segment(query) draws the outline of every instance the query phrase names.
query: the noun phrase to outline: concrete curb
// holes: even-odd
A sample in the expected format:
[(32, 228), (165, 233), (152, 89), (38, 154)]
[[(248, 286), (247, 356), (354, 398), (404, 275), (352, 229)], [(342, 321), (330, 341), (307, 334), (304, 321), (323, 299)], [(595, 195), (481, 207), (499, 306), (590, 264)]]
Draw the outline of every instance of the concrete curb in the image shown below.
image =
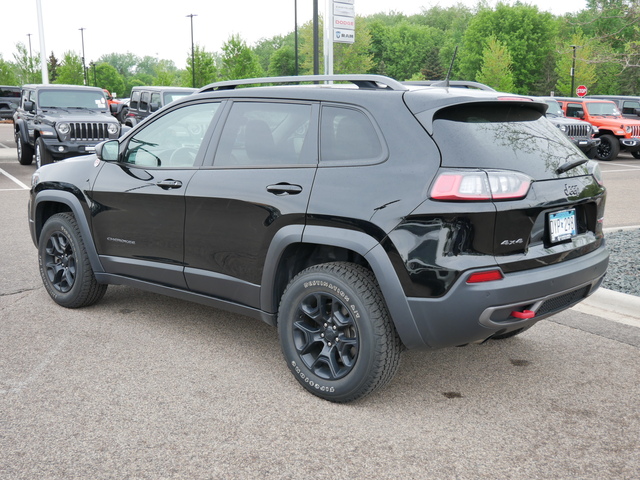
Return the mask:
[(640, 328), (640, 297), (602, 288), (599, 288), (595, 293), (571, 309), (584, 313), (601, 317), (628, 325)]

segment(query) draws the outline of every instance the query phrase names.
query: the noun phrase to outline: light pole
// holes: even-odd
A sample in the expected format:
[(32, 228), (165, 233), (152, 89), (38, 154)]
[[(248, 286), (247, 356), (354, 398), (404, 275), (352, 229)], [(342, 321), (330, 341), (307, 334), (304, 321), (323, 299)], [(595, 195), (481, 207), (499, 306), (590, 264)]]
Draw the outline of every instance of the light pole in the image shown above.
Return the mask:
[(29, 82), (27, 83), (31, 83), (32, 79), (30, 78), (32, 73), (33, 67), (32, 54), (31, 39), (31, 35), (33, 34), (28, 33), (27, 36), (28, 36), (29, 46), (29, 57), (28, 62), (29, 74)]
[(580, 47), (576, 45), (571, 45), (571, 46), (573, 50), (573, 55), (571, 73), (571, 86), (570, 95), (574, 94), (575, 73), (576, 57), (576, 49)]
[(295, 75), (297, 76), (299, 75), (299, 71), (298, 46), (298, 37), (297, 14), (297, 0), (294, 0), (294, 28), (295, 50)]
[(31, 37), (32, 34), (28, 33), (27, 35), (29, 40), (29, 58), (31, 62), (32, 54)]
[(193, 17), (198, 15), (196, 14), (190, 14), (185, 17), (190, 17), (191, 25), (191, 56), (192, 78), (192, 87), (194, 88), (196, 87), (195, 76), (195, 63), (194, 48), (193, 25)]
[(78, 29), (81, 31), (82, 47), (82, 58), (83, 72), (84, 84), (86, 87), (87, 83), (87, 75), (85, 61), (84, 37), (83, 33), (85, 29), (83, 26), (82, 28)]
[(313, 0), (313, 38), (314, 52), (313, 63), (314, 75), (319, 75), (319, 25), (318, 4), (318, 0)]

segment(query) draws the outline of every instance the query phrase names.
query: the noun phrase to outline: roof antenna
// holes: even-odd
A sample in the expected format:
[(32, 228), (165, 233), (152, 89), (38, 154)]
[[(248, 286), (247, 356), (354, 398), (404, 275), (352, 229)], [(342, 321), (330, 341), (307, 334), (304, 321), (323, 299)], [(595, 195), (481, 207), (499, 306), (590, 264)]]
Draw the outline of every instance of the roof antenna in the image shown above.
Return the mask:
[(450, 84), (450, 78), (453, 66), (454, 63), (457, 55), (458, 46), (456, 45), (450, 65), (448, 70), (447, 75), (443, 83), (444, 83), (445, 88), (449, 88)]

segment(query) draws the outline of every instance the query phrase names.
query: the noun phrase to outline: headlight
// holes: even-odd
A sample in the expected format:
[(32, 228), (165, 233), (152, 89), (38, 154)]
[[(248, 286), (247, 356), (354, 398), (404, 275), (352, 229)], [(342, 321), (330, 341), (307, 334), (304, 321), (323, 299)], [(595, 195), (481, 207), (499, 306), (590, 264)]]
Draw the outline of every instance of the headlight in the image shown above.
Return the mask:
[(558, 127), (562, 132), (566, 132), (567, 130), (567, 126), (565, 125), (559, 125), (559, 127)]
[(70, 125), (67, 123), (60, 123), (56, 125), (56, 128), (61, 135), (67, 135), (70, 131)]
[(592, 126), (592, 133), (595, 134), (599, 133), (599, 130), (597, 126), (593, 125)]
[(630, 126), (626, 126), (625, 129), (626, 133), (631, 133), (632, 131), (632, 127)]
[(117, 124), (110, 123), (107, 128), (109, 134), (114, 135), (118, 133), (119, 128)]

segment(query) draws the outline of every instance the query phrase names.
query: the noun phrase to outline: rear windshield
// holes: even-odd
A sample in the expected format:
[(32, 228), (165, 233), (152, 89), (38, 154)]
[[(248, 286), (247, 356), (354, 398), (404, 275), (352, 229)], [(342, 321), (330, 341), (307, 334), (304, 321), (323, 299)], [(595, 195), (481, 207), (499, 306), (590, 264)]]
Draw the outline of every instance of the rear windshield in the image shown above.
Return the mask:
[(18, 87), (0, 87), (0, 97), (11, 98), (20, 98), (21, 93), (21, 89)]
[[(445, 108), (436, 113), (433, 124), (434, 138), (441, 150), (443, 166), (450, 167), (504, 169), (520, 171), (538, 179), (556, 177), (555, 170), (561, 165), (576, 158), (583, 158), (583, 154), (571, 143), (566, 136), (539, 111), (526, 105), (502, 102), (498, 103), (474, 103)], [(586, 167), (573, 169), (571, 174), (575, 175), (587, 173)]]

